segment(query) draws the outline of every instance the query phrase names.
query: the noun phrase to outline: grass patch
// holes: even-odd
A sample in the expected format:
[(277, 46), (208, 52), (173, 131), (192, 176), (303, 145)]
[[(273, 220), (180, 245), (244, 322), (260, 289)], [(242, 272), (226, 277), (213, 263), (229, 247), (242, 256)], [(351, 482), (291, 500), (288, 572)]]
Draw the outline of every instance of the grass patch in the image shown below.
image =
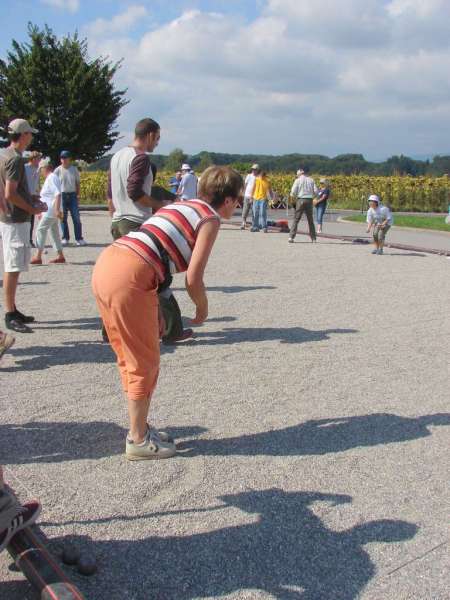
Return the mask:
[[(428, 229), (433, 230), (450, 232), (450, 224), (445, 224), (445, 217), (431, 216), (417, 216), (395, 215), (394, 213), (394, 226), (405, 227)], [(356, 222), (366, 222), (366, 215), (354, 215), (350, 216), (346, 216), (345, 220)]]

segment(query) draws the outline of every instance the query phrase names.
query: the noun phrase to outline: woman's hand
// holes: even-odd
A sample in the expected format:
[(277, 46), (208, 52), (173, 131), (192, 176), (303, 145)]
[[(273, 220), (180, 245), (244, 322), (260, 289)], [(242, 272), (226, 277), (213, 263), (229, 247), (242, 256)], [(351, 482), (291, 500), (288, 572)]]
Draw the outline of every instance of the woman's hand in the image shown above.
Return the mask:
[(194, 325), (200, 325), (207, 319), (208, 315), (208, 306), (207, 301), (205, 304), (199, 305), (196, 306), (196, 314), (194, 319), (190, 322)]

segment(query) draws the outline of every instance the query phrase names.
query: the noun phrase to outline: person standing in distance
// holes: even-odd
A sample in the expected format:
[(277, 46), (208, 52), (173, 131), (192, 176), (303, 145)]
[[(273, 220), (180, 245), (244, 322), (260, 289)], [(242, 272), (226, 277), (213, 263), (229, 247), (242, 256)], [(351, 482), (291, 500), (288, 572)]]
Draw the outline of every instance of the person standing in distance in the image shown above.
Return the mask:
[(3, 249), (4, 271), (3, 281), (5, 312), (5, 324), (7, 328), (20, 333), (30, 333), (31, 329), (27, 325), (35, 321), (34, 317), (25, 315), (16, 308), (16, 294), (20, 273), (28, 270), (30, 259), (30, 227), (31, 215), (36, 215), (47, 210), (47, 206), (39, 201), (34, 202), (28, 188), (26, 177), (24, 160), (22, 154), (31, 143), (33, 136), (37, 131), (24, 119), (14, 119), (8, 126), (10, 145), (0, 156), (0, 221)]
[(291, 195), (296, 201), (295, 216), (291, 228), (288, 242), (293, 243), (297, 233), (298, 224), (304, 212), (306, 213), (309, 227), (309, 232), (312, 242), (316, 242), (316, 234), (313, 215), (313, 198), (317, 195), (318, 191), (317, 187), (313, 179), (307, 176), (304, 169), (297, 170), (297, 177), (291, 190)]
[(62, 228), (62, 241), (63, 245), (69, 245), (70, 235), (68, 224), (68, 213), (70, 212), (73, 224), (76, 243), (77, 246), (85, 246), (86, 244), (82, 234), (82, 226), (80, 217), (78, 199), (80, 191), (80, 175), (77, 167), (72, 164), (71, 153), (64, 149), (60, 154), (61, 165), (56, 168), (54, 172), (60, 180), (61, 184), (61, 191), (63, 215)]
[(181, 168), (182, 178), (178, 190), (177, 195), (184, 201), (198, 198), (197, 197), (197, 187), (198, 181), (196, 176), (193, 172), (191, 168), (188, 164), (183, 164)]
[(249, 214), (252, 210), (253, 198), (253, 194), (255, 186), (256, 177), (258, 176), (259, 172), (259, 165), (255, 163), (252, 166), (250, 171), (245, 178), (244, 185), (244, 199), (242, 211), (242, 221), (241, 230), (246, 229), (247, 223), (247, 219)]
[[(28, 188), (31, 195), (34, 201), (39, 200), (40, 192), (39, 169), (39, 162), (43, 155), (35, 150), (28, 155), (28, 161), (25, 166)], [(33, 239), (34, 219), (34, 215), (32, 215), (30, 225), (30, 245), (34, 247)]]

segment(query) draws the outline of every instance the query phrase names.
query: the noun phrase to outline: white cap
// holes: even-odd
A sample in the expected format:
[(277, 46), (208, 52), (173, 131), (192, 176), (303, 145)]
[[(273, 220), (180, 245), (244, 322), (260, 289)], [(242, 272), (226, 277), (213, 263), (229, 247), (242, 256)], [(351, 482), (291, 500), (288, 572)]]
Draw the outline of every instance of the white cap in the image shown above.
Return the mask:
[(259, 165), (256, 163), (252, 165), (251, 169), (254, 170), (259, 170), (260, 166), (259, 168)]
[(184, 171), (190, 171), (191, 169), (190, 165), (185, 163), (185, 164), (182, 165), (181, 170)]
[(380, 203), (380, 199), (377, 195), (373, 194), (369, 196), (368, 201), (369, 202), (373, 202)]
[(10, 122), (8, 126), (8, 132), (11, 134), (38, 133), (37, 129), (32, 128), (30, 124), (24, 119), (17, 118)]
[(51, 166), (51, 162), (50, 158), (46, 157), (48, 158), (42, 158), (39, 163), (39, 169), (44, 168)]

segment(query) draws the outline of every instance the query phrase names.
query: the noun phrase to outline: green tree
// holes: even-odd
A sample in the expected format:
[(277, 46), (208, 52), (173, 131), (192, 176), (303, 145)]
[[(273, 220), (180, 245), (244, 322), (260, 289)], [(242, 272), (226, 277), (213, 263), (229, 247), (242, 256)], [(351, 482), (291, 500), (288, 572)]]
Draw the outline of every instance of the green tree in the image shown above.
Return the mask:
[(169, 171), (178, 171), (181, 167), (184, 162), (186, 162), (187, 157), (183, 150), (179, 148), (175, 148), (168, 156), (165, 162), (164, 168)]
[(199, 172), (203, 172), (205, 170), (214, 163), (211, 156), (209, 152), (205, 151), (203, 151), (199, 153), (198, 158), (200, 159), (197, 168)]
[(56, 37), (47, 25), (41, 30), (29, 23), (28, 29), (29, 43), (21, 45), (13, 39), (6, 61), (0, 60), (0, 135), (5, 139), (7, 134), (6, 125), (12, 119), (18, 117), (26, 118), (40, 132), (34, 137), (33, 147), (56, 161), (62, 149), (70, 150), (76, 158), (89, 162), (97, 160), (111, 148), (120, 135), (114, 128), (121, 109), (126, 105), (125, 90), (116, 90), (112, 81), (120, 63), (113, 64), (102, 58), (90, 59), (88, 55), (87, 42), (76, 34), (62, 38)]

